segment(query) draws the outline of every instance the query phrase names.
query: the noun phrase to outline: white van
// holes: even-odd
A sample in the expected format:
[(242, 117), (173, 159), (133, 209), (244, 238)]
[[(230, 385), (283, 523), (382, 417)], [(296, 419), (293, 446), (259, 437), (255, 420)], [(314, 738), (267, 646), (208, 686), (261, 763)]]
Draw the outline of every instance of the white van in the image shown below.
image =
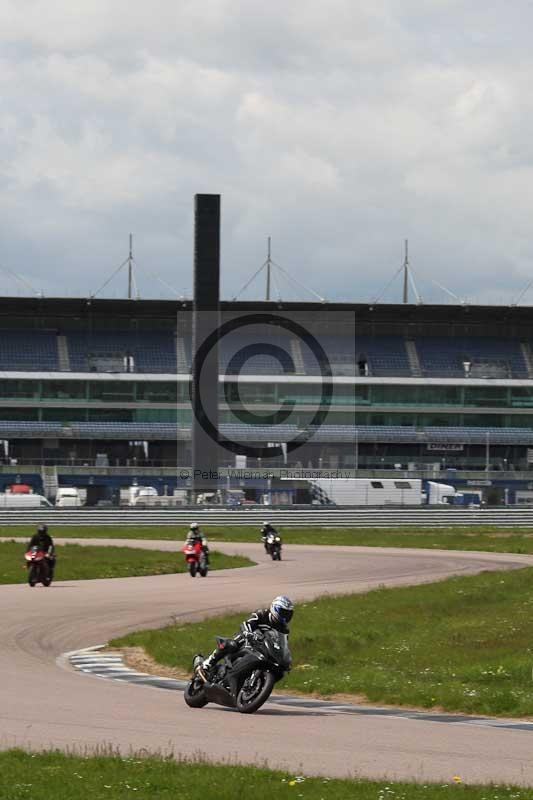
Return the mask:
[(53, 507), (51, 503), (43, 496), (36, 494), (1, 493), (0, 493), (0, 508), (27, 509), (31, 509), (47, 507)]
[(57, 490), (55, 503), (56, 507), (82, 507), (82, 501), (78, 489), (74, 487), (62, 487)]

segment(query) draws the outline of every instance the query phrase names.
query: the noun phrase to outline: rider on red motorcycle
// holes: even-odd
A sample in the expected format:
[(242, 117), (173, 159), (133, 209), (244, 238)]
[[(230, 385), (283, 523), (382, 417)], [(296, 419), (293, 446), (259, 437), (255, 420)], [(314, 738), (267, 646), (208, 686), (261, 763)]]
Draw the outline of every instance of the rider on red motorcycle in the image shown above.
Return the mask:
[(209, 564), (209, 550), (207, 538), (205, 536), (201, 531), (197, 523), (191, 523), (188, 534), (187, 535), (186, 544), (193, 543), (193, 544), (197, 542), (201, 544), (203, 553), (205, 554), (206, 559), (206, 563)]
[(50, 570), (50, 578), (53, 578), (56, 560), (54, 544), (52, 538), (49, 534), (47, 525), (40, 525), (35, 533), (32, 537), (26, 549), (29, 550), (34, 547), (36, 547), (46, 553), (46, 557), (48, 561)]

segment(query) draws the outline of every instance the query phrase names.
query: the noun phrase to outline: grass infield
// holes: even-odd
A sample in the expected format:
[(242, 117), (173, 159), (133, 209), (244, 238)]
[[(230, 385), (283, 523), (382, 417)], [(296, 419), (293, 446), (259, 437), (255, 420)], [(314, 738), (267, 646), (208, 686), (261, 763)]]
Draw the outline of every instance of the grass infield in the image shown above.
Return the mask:
[(233, 800), (237, 797), (249, 797), (255, 800), (278, 800), (302, 798), (310, 800), (445, 800), (462, 798), (472, 800), (533, 800), (533, 789), (504, 786), (470, 786), (463, 783), (460, 776), (450, 776), (448, 781), (438, 784), (420, 784), (388, 781), (342, 780), (306, 777), (268, 769), (233, 765), (212, 765), (199, 760), (178, 762), (162, 758), (103, 756), (80, 757), (53, 752), (33, 754), (12, 750), (0, 754), (0, 797), (4, 800), (86, 800), (120, 800), (137, 797), (141, 800), (163, 799), (198, 800), (213, 798), (220, 800)]
[[(55, 580), (82, 580), (100, 578), (111, 578), (155, 575), (186, 572), (186, 565), (182, 554), (118, 547), (88, 547), (71, 544), (56, 547), (57, 559)], [(19, 543), (9, 542), (0, 542), (0, 584), (26, 583), (27, 579), (27, 572), (23, 558), (25, 546)], [(253, 565), (252, 561), (244, 557), (224, 555), (216, 552), (210, 552), (211, 569), (225, 569)]]
[[(370, 702), (492, 715), (521, 716), (533, 715), (533, 567), (452, 579), (415, 587), (378, 589), (365, 594), (321, 598), (298, 606), (291, 627), (290, 643), (294, 661), (293, 669), (281, 685), (284, 689), (327, 696), (345, 694), (367, 697)], [(193, 654), (199, 651), (205, 654), (213, 650), (215, 634), (230, 635), (237, 629), (243, 614), (233, 614), (196, 623), (175, 625), (156, 630), (137, 632), (112, 642), (112, 646), (142, 646), (157, 663), (189, 670)]]
[[(429, 526), (425, 528), (409, 527), (383, 529), (379, 528), (369, 528), (279, 527), (285, 543), (298, 544), (348, 545), (461, 550), (473, 550), (533, 554), (533, 529), (516, 529), (492, 526), (455, 527), (440, 529)], [(78, 526), (50, 525), (49, 530), (53, 537), (90, 538), (131, 538), (173, 540), (184, 541), (188, 526)], [(224, 527), (207, 525), (202, 527), (210, 542), (260, 542), (259, 526)], [(30, 536), (34, 529), (28, 526), (0, 526), (0, 537)]]

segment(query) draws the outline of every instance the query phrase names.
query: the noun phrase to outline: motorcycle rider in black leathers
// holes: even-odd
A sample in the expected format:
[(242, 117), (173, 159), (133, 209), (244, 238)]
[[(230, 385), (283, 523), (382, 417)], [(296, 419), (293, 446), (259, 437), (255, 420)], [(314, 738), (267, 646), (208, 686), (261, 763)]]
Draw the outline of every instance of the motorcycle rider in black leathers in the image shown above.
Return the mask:
[(265, 521), (261, 529), (261, 540), (267, 553), (269, 552), (267, 542), (268, 537), (270, 534), (274, 535), (279, 535), (277, 531), (270, 523)]
[[(254, 631), (267, 628), (273, 629), (288, 635), (289, 631), (288, 624), (292, 618), (294, 610), (294, 603), (287, 596), (277, 596), (272, 602), (269, 608), (257, 609), (246, 620), (241, 623), (239, 633), (233, 638), (233, 642), (237, 649), (246, 643), (247, 639)], [(217, 662), (225, 656), (226, 652), (225, 646), (216, 649), (196, 667), (197, 674), (205, 681), (209, 681), (210, 674)]]
[(209, 550), (208, 541), (204, 534), (201, 531), (197, 523), (191, 523), (187, 536), (186, 543), (194, 543), (198, 542), (202, 545), (202, 549), (206, 559), (206, 564), (209, 565)]
[(50, 577), (52, 580), (54, 573), (56, 560), (54, 544), (52, 538), (49, 534), (47, 525), (40, 525), (27, 546), (27, 550), (36, 547), (41, 550), (45, 551), (50, 571)]

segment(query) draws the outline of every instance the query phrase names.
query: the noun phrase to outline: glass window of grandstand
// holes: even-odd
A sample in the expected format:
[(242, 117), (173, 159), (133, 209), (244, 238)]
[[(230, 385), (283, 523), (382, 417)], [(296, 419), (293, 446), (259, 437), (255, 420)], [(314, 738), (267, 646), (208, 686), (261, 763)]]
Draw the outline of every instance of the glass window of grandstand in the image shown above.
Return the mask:
[[(348, 412), (338, 411), (334, 408), (331, 408), (322, 424), (327, 425), (334, 425), (353, 426), (360, 417), (356, 417), (353, 412)], [(310, 424), (314, 413), (306, 413), (298, 416), (298, 420), (303, 424)], [(359, 421), (358, 424), (364, 424), (364, 421)]]
[(465, 388), (465, 405), (481, 407), (504, 407), (509, 405), (509, 390), (507, 387), (493, 386), (478, 386), (474, 387), (470, 386)]
[(514, 407), (533, 407), (533, 387), (511, 387), (511, 405)]
[(462, 392), (461, 387), (451, 386), (424, 386), (388, 385), (373, 385), (370, 390), (373, 405), (460, 405), (462, 401)]
[(38, 409), (22, 408), (0, 408), (0, 419), (3, 420), (26, 421), (34, 421), (38, 420)]
[(523, 428), (533, 428), (533, 414), (527, 415), (519, 414), (517, 415), (514, 414), (510, 415), (506, 415), (505, 418), (504, 427)]
[[(370, 417), (370, 425), (375, 426), (389, 426), (393, 427), (402, 426), (413, 426), (417, 424), (417, 414), (372, 414)], [(358, 424), (361, 424), (360, 418), (357, 419)]]
[(82, 422), (87, 420), (87, 408), (41, 408), (41, 420), (44, 421), (59, 422), (63, 423)]
[(340, 404), (344, 396), (356, 405), (366, 405), (370, 404), (370, 387), (367, 385), (355, 385), (351, 387), (346, 387), (334, 386), (334, 394), (335, 402)]
[[(438, 414), (435, 413), (431, 414), (422, 414), (418, 415), (416, 424), (423, 427), (456, 427), (462, 425), (460, 415), (452, 414)], [(468, 424), (465, 417), (465, 425)]]
[(188, 382), (172, 382), (145, 381), (136, 383), (136, 396), (137, 400), (153, 402), (189, 402), (189, 386)]
[(41, 395), (43, 399), (79, 400), (86, 400), (87, 386), (86, 381), (61, 380), (59, 381), (55, 380), (53, 381), (43, 381)]
[[(278, 398), (279, 402), (288, 401), (296, 403), (317, 406), (320, 402), (322, 395), (322, 384), (316, 384), (288, 385), (278, 384)], [(369, 404), (369, 386), (346, 386), (334, 384), (333, 389), (333, 394), (331, 400), (331, 405), (344, 405), (351, 406), (354, 404)]]
[(96, 400), (104, 402), (133, 402), (135, 399), (135, 383), (127, 381), (90, 381), (89, 388), (90, 400)]
[(39, 396), (39, 381), (23, 380), (2, 380), (0, 383), (0, 398), (10, 399), (25, 398), (31, 399)]
[(220, 399), (227, 399), (229, 403), (233, 402), (238, 403), (240, 398), (241, 404), (254, 403), (260, 403), (271, 404), (281, 402), (286, 398), (282, 393), (278, 398), (275, 384), (248, 383), (233, 381), (226, 381), (225, 385), (219, 384), (219, 395)]
[(192, 412), (189, 407), (189, 409), (177, 409), (177, 422), (178, 426), (190, 426), (192, 423)]
[(131, 422), (133, 418), (133, 411), (128, 409), (112, 408), (107, 409), (103, 408), (97, 409), (89, 409), (88, 416), (89, 421), (98, 422)]
[(464, 427), (504, 427), (505, 423), (505, 417), (502, 415), (476, 414), (464, 414)]
[(144, 409), (135, 409), (134, 414), (134, 422), (151, 423), (157, 422), (162, 423), (172, 423), (176, 424), (177, 420), (177, 410), (174, 408), (170, 409), (150, 408), (146, 408)]

